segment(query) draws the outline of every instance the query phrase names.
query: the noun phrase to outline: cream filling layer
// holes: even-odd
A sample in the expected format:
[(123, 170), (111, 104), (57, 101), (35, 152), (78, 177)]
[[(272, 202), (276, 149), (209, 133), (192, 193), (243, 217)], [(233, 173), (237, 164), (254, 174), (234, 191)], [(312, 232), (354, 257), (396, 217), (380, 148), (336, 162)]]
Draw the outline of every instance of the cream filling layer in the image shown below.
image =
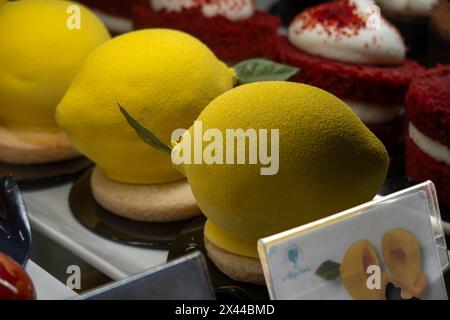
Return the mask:
[(442, 162), (450, 166), (450, 148), (449, 148), (441, 143), (430, 138), (422, 133), (411, 123), (409, 125), (409, 136), (417, 146), (419, 149), (432, 158), (437, 161)]
[(403, 106), (397, 105), (382, 105), (362, 102), (349, 100), (342, 100), (352, 109), (365, 124), (383, 124), (388, 123), (403, 115), (404, 111)]
[(151, 6), (156, 12), (164, 9), (169, 12), (179, 12), (184, 9), (188, 9), (196, 7), (200, 7), (202, 12), (205, 17), (213, 17), (221, 15), (227, 18), (228, 20), (233, 21), (243, 20), (252, 17), (255, 11), (255, 6), (253, 0), (213, 0), (215, 1), (197, 0), (150, 0)]

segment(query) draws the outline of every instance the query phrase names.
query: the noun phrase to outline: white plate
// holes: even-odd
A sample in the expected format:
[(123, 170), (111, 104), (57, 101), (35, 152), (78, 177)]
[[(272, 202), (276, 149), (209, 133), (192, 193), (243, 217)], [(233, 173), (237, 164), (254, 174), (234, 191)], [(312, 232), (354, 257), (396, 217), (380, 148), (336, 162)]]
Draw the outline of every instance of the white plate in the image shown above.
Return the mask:
[(72, 298), (77, 295), (77, 294), (55, 278), (48, 273), (32, 261), (28, 261), (26, 268), (26, 271), (32, 280), (36, 291), (37, 299), (40, 300), (60, 300)]
[(24, 191), (24, 198), (29, 214), (32, 227), (67, 249), (97, 269), (115, 280), (120, 280), (139, 273), (152, 267), (166, 262), (168, 252), (165, 250), (157, 250), (138, 248), (121, 244), (107, 240), (98, 236), (86, 229), (73, 217), (69, 207), (68, 200), (70, 189), (72, 184), (66, 184), (62, 186), (36, 191)]

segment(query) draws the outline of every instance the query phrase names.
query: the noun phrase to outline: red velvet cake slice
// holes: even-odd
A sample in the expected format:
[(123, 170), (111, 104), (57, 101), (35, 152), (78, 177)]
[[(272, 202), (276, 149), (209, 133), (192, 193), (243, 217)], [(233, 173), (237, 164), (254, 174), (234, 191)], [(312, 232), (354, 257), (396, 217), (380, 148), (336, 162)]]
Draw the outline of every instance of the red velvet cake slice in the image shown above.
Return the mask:
[(418, 182), (426, 180), (432, 180), (436, 186), (439, 200), (445, 204), (450, 206), (450, 66), (445, 66), (441, 65), (433, 69), (429, 70), (424, 77), (413, 81), (408, 91), (405, 104), (406, 108), (407, 118), (409, 122), (409, 132), (406, 147), (406, 173)]
[(294, 76), (292, 80), (317, 86), (334, 94), (345, 101), (371, 130), (389, 147), (397, 147), (404, 139), (404, 98), (410, 82), (424, 73), (423, 67), (411, 60), (405, 59), (406, 48), (399, 32), (380, 15), (378, 7), (371, 0), (340, 0), (309, 8), (297, 16), (290, 25), (287, 37), (279, 37), (272, 49), (271, 58), (292, 66), (300, 67), (301, 71)]
[(255, 10), (253, 0), (145, 0), (137, 2), (133, 5), (134, 20), (137, 28), (159, 27), (177, 29), (191, 34), (198, 38), (211, 48), (220, 59), (229, 62), (237, 62), (249, 58), (267, 56), (267, 48), (275, 41), (280, 23), (279, 18), (268, 13)]

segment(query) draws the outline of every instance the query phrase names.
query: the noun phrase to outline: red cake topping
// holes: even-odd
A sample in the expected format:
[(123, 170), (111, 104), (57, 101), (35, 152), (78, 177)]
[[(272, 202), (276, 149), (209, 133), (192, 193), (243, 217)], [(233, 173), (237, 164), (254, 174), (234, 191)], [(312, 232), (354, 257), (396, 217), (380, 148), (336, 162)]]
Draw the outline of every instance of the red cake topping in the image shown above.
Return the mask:
[[(311, 29), (315, 28), (317, 24), (321, 24), (326, 32), (329, 34), (336, 31), (349, 36), (358, 34), (359, 30), (365, 27), (366, 23), (365, 17), (361, 16), (358, 12), (356, 4), (348, 0), (342, 0), (324, 4), (308, 9), (295, 18), (295, 20), (303, 20), (303, 29)], [(297, 30), (297, 32), (301, 32), (303, 30)]]
[(420, 65), (413, 61), (406, 59), (401, 65), (388, 67), (346, 63), (311, 55), (294, 47), (286, 38), (281, 37), (269, 49), (272, 51), (269, 57), (274, 60), (293, 66), (299, 67), (302, 70), (294, 76), (291, 80), (297, 82), (306, 83), (316, 86), (332, 93), (341, 98), (358, 101), (387, 105), (402, 105), (404, 102), (405, 94), (410, 83), (414, 79), (422, 76), (424, 70)]
[(435, 68), (428, 71), (423, 77), (419, 78), (412, 82), (407, 94), (405, 107), (407, 112), (408, 119), (412, 122), (417, 129), (432, 139), (442, 143), (450, 148), (450, 66), (440, 65)]
[(212, 17), (206, 17), (202, 12), (201, 6), (180, 12), (156, 11), (149, 8), (150, 3), (149, 0), (143, 0), (144, 2), (134, 5), (133, 10), (135, 25), (136, 29), (149, 28), (170, 28), (184, 31), (195, 36), (211, 48), (218, 57), (223, 60), (229, 62), (237, 62), (247, 59), (257, 57), (267, 57), (270, 44), (274, 43), (279, 33), (277, 33), (280, 23), (279, 18), (266, 12), (256, 10), (252, 16), (246, 19), (231, 21), (222, 15)]

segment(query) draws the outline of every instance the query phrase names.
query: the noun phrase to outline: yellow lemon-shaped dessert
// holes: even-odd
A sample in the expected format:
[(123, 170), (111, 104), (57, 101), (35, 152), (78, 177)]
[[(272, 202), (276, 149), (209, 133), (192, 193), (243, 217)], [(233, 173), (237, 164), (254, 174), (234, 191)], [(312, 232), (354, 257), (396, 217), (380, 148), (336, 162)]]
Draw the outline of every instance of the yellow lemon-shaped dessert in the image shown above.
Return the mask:
[(124, 106), (136, 119), (153, 132), (162, 140), (169, 144), (174, 129), (189, 127), (207, 104), (216, 97), (233, 87), (236, 77), (235, 72), (220, 61), (214, 55), (205, 45), (195, 38), (183, 32), (165, 29), (151, 29), (128, 33), (111, 40), (93, 52), (86, 61), (57, 109), (58, 123), (65, 129), (76, 148), (96, 163), (109, 180), (132, 184), (147, 184), (168, 183), (182, 178), (181, 174), (172, 167), (170, 156), (153, 149), (140, 140), (118, 109), (118, 104)]
[[(109, 34), (102, 23), (93, 13), (83, 6), (74, 2), (54, 0), (25, 0), (8, 2), (0, 5), (0, 124), (8, 128), (20, 130), (53, 131), (58, 130), (54, 114), (56, 107), (88, 54), (95, 48), (110, 38)], [(67, 8), (77, 6), (72, 11)], [(79, 29), (76, 24), (79, 17)]]
[[(183, 168), (199, 206), (208, 219), (205, 230), (205, 237), (214, 245), (231, 253), (250, 258), (258, 258), (256, 240), (319, 219), (370, 200), (375, 196), (384, 180), (388, 166), (388, 155), (383, 145), (364, 125), (346, 104), (331, 94), (311, 86), (287, 82), (261, 82), (241, 86), (229, 91), (212, 101), (199, 116), (204, 134), (211, 128), (213, 134), (220, 132), (226, 144), (219, 153), (223, 152), (223, 163), (184, 164)], [(231, 149), (226, 130), (239, 128), (245, 130), (256, 130), (259, 149), (254, 156), (259, 159), (256, 164), (251, 164), (249, 160), (251, 141), (246, 137), (245, 164), (237, 164), (238, 151), (237, 139), (234, 145), (234, 164), (224, 163)], [(278, 130), (278, 164), (267, 162), (263, 165), (258, 153), (266, 142), (258, 136), (263, 130)], [(184, 154), (188, 144), (195, 145), (194, 128), (190, 128), (172, 152)], [(272, 141), (276, 136), (268, 133), (269, 151), (275, 152), (276, 141)], [(273, 168), (263, 175), (261, 167)], [(208, 142), (203, 142), (203, 147), (206, 151)], [(209, 136), (203, 140), (213, 140)]]

